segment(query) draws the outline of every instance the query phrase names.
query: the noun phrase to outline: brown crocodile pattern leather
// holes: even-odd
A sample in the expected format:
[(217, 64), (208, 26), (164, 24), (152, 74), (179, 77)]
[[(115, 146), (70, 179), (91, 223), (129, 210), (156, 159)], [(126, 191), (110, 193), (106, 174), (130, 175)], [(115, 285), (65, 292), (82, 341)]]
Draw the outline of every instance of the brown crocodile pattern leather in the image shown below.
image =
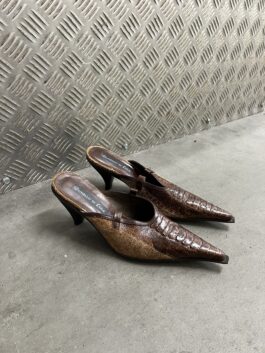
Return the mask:
[[(172, 219), (193, 220), (203, 220), (224, 222), (233, 223), (235, 220), (232, 214), (192, 193), (183, 189), (160, 176), (150, 169), (145, 167), (136, 161), (127, 161), (112, 152), (107, 150), (102, 147), (92, 146), (87, 151), (87, 159), (99, 172), (104, 177), (105, 183), (108, 179), (108, 175), (119, 179), (125, 183), (130, 187), (132, 192), (145, 198), (153, 202), (156, 207), (167, 216)], [(118, 168), (122, 163), (126, 164), (126, 169)], [(111, 156), (107, 159), (103, 160), (102, 155), (106, 155)]]
[[(118, 253), (126, 257), (144, 260), (174, 261), (188, 259), (195, 259), (223, 263), (228, 263), (228, 257), (224, 252), (210, 244), (191, 232), (172, 221), (164, 215), (150, 202), (144, 199), (137, 197), (137, 203), (144, 203), (143, 210), (147, 210), (146, 204), (152, 212), (149, 220), (146, 221), (138, 220), (123, 214), (120, 210), (125, 209), (122, 204), (118, 211), (113, 205), (110, 197), (106, 198), (99, 190), (88, 181), (83, 179), (74, 173), (64, 172), (54, 177), (52, 183), (52, 190), (57, 197), (72, 214), (86, 218), (103, 236), (111, 247)], [(130, 198), (135, 198), (134, 196), (125, 194), (125, 200), (127, 196), (131, 206)], [(96, 208), (94, 205), (101, 203), (100, 207)], [(108, 212), (103, 208), (109, 206)], [(91, 206), (90, 199), (93, 205)]]
[(156, 178), (164, 187), (159, 187), (146, 182), (138, 178), (136, 181), (120, 178), (124, 182), (131, 187), (131, 191), (153, 202), (164, 214), (173, 219), (193, 220), (197, 219), (200, 220), (219, 221), (233, 223), (235, 218), (230, 213), (195, 195), (171, 183), (153, 172), (153, 174)]
[(162, 244), (161, 239), (155, 237), (153, 238), (157, 240), (154, 243), (155, 247), (160, 249), (161, 251), (165, 251), (169, 254), (174, 256), (176, 252), (184, 254), (191, 254), (195, 257), (207, 257), (219, 259), (222, 258), (222, 261), (225, 261), (224, 255), (222, 251), (211, 245), (198, 236), (183, 227), (172, 221), (160, 213), (156, 212), (156, 215), (153, 221), (150, 225), (153, 229), (161, 235), (166, 241)]

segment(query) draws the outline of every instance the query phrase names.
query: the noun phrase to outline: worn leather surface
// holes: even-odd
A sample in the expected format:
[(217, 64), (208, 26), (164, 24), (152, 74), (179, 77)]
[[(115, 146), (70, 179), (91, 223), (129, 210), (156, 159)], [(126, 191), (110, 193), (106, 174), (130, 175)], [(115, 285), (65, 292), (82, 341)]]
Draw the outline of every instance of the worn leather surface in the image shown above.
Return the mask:
[[(128, 161), (100, 146), (92, 146), (87, 151), (87, 160), (101, 173), (110, 173), (127, 184), (135, 194), (139, 195), (153, 202), (156, 206), (165, 215), (173, 219), (177, 219), (196, 220), (194, 219), (204, 220), (226, 222), (234, 223), (234, 218), (230, 213), (192, 193), (183, 189), (160, 176), (150, 169), (143, 166), (139, 163), (135, 161)], [(104, 160), (101, 155), (110, 156)], [(122, 168), (125, 164), (126, 168)]]
[[(202, 239), (188, 230), (180, 226), (165, 216), (150, 202), (139, 197), (125, 194), (123, 196), (112, 201), (111, 196), (107, 197), (88, 181), (83, 179), (77, 175), (69, 172), (64, 172), (54, 177), (52, 184), (53, 191), (59, 199), (73, 208), (94, 225), (97, 230), (101, 233), (112, 248), (118, 253), (127, 257), (144, 260), (167, 260), (198, 259), (222, 263), (228, 263), (228, 257), (220, 250)], [(140, 213), (133, 208), (139, 207)], [(133, 218), (132, 215), (137, 215), (137, 218)], [(127, 214), (122, 214), (124, 209)], [(82, 190), (81, 194), (78, 190)], [(135, 199), (136, 202), (131, 201)]]

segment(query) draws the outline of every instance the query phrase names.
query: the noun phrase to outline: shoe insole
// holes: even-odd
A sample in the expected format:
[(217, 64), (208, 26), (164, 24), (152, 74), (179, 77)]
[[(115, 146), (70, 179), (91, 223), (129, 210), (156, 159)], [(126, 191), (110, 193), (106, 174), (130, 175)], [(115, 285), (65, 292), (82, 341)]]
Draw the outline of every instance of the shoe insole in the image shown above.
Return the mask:
[(88, 181), (73, 173), (65, 172), (57, 175), (53, 181), (53, 185), (58, 192), (67, 200), (71, 203), (76, 206), (81, 210), (88, 213), (98, 213), (110, 216), (114, 214), (110, 201), (93, 185)]
[(128, 161), (115, 154), (110, 151), (105, 149), (104, 147), (96, 146), (91, 146), (88, 150), (87, 152), (90, 158), (98, 163), (100, 163), (103, 167), (110, 168), (113, 172), (118, 174), (122, 176), (135, 177), (139, 176), (138, 175), (135, 170), (134, 166)]
[(163, 185), (154, 175), (149, 173), (140, 163), (133, 161), (128, 161), (101, 146), (92, 146), (88, 148), (87, 153), (89, 159), (94, 161), (98, 164), (99, 163), (102, 167), (107, 169), (117, 174), (121, 177), (124, 176), (133, 178), (137, 178), (141, 175), (144, 176), (146, 181), (152, 184), (162, 187)]
[(113, 217), (117, 213), (122, 213), (125, 217), (141, 221), (148, 221), (154, 216), (154, 209), (150, 202), (141, 198), (128, 194), (116, 192), (109, 192), (105, 195), (92, 184), (88, 180), (84, 179), (76, 174), (67, 172), (65, 172), (56, 176), (53, 181), (53, 186), (56, 192), (62, 195), (64, 199), (85, 213), (95, 213)]

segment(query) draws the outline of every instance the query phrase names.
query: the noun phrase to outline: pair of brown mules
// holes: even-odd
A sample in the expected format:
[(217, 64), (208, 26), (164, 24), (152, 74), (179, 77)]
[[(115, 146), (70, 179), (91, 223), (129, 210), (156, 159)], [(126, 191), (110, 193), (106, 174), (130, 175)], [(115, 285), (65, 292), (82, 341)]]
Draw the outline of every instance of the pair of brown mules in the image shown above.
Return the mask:
[(234, 217), (224, 210), (177, 186), (158, 175), (150, 169), (135, 161), (128, 161), (100, 146), (90, 146), (87, 151), (87, 158), (90, 163), (101, 175), (105, 182), (106, 190), (111, 189), (113, 178), (117, 178), (128, 185), (131, 193), (107, 192), (103, 193), (87, 180), (72, 172), (63, 172), (56, 175), (52, 181), (52, 190), (57, 197), (71, 214), (76, 225), (80, 224), (85, 218), (101, 233), (111, 247), (119, 254), (131, 258), (145, 260), (172, 261), (181, 260), (202, 260), (226, 264), (229, 258), (223, 251), (215, 247), (172, 220), (201, 220), (234, 223)]

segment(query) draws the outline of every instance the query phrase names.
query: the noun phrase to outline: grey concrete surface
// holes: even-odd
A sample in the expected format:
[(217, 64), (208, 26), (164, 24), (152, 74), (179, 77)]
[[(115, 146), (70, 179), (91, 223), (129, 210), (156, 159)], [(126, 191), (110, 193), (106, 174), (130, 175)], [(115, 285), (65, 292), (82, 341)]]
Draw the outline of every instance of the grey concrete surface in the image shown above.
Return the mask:
[[(229, 253), (230, 263), (224, 266), (207, 263), (158, 264), (131, 262), (117, 256), (110, 250), (99, 234), (86, 223), (78, 227), (74, 226), (68, 214), (52, 195), (48, 181), (1, 196), (0, 253), (0, 353), (71, 353), (76, 352), (107, 353), (202, 353), (265, 352), (265, 222), (265, 115), (257, 115), (171, 142), (137, 154), (133, 156), (176, 183), (231, 211), (236, 216), (236, 223), (229, 225), (209, 223), (184, 223), (188, 228)], [(92, 168), (81, 172), (102, 185), (101, 181)], [(116, 181), (115, 188), (121, 186)]]

